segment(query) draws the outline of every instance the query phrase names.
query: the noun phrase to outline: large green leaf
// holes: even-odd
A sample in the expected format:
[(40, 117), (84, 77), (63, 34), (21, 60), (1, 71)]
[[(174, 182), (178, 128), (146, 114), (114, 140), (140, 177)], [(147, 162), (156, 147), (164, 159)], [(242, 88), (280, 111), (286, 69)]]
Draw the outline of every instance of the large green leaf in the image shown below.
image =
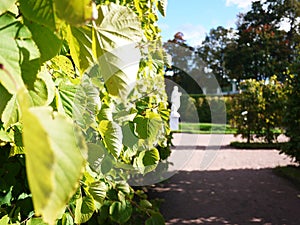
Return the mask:
[(132, 208), (131, 204), (127, 201), (123, 202), (117, 202), (117, 201), (113, 203), (112, 204), (109, 209), (109, 213), (112, 220), (120, 224), (123, 224), (129, 220), (131, 216), (132, 212)]
[(26, 167), (29, 185), (32, 195), (34, 207), (37, 215), (41, 214), (46, 223), (53, 224), (56, 218), (60, 217), (64, 211), (67, 203), (76, 190), (83, 171), (86, 158), (86, 147), (84, 144), (82, 135), (67, 118), (59, 114), (52, 112), (51, 108), (45, 107), (35, 107), (27, 109), (24, 106), (22, 110), (23, 128), (23, 138), (26, 155)]
[(59, 100), (64, 112), (74, 120), (82, 129), (86, 129), (90, 126), (96, 125), (95, 119), (98, 112), (101, 107), (101, 102), (98, 89), (95, 87), (87, 76), (84, 76), (80, 85), (75, 85), (70, 83), (62, 81), (58, 86)]
[(57, 101), (57, 107), (59, 112), (67, 115), (72, 118), (73, 114), (74, 101), (76, 93), (78, 86), (73, 84), (63, 81), (61, 82), (60, 82), (58, 86), (57, 98), (56, 103)]
[(54, 0), (55, 4), (55, 8), (58, 15), (61, 19), (63, 19), (69, 23), (75, 25), (80, 25), (92, 19), (92, 1), (90, 0), (71, 0), (73, 1), (67, 0)]
[(101, 203), (105, 200), (106, 196), (106, 192), (108, 191), (108, 186), (103, 182), (99, 181), (92, 183), (89, 187), (89, 192), (93, 197), (94, 199), (100, 203)]
[(30, 21), (32, 21), (46, 26), (52, 29), (53, 30), (55, 30), (56, 26), (55, 10), (54, 7), (53, 0), (19, 0), (20, 5), (20, 9), (23, 15)]
[[(57, 37), (49, 28), (39, 24), (30, 22), (29, 20), (25, 20), (25, 25), (29, 28), (30, 32), (31, 30), (32, 38), (38, 47), (41, 54), (41, 62), (44, 62), (50, 59), (56, 55), (57, 55), (62, 45), (62, 40)], [(47, 37), (46, 41), (45, 37)]]
[(0, 3), (0, 15), (9, 9), (16, 1), (17, 0), (2, 0)]
[(73, 114), (73, 118), (76, 122), (82, 129), (86, 129), (90, 127), (91, 126), (97, 127), (96, 119), (96, 115), (97, 115), (101, 107), (100, 93), (99, 93), (98, 89), (94, 86), (89, 78), (85, 74), (81, 80), (81, 84), (78, 87), (76, 91), (76, 95), (74, 101)]
[(8, 93), (15, 94), (19, 88), (24, 87), (24, 83), (21, 76), (21, 68), (19, 63), (20, 57), (20, 52), (18, 46), (16, 42), (17, 33), (19, 32), (20, 28), (20, 23), (12, 16), (8, 14), (4, 14), (0, 16), (0, 66), (1, 64), (0, 75), (1, 79), (0, 81), (4, 87), (10, 92)]
[(88, 196), (85, 196), (76, 200), (75, 219), (75, 223), (78, 224), (84, 223), (88, 221), (92, 216), (94, 212), (96, 209), (94, 200), (92, 196), (90, 195), (86, 195)]
[(101, 163), (105, 155), (106, 150), (104, 146), (99, 144), (89, 143), (88, 144), (88, 161), (91, 168), (95, 171), (99, 173), (100, 173), (101, 169)]
[(142, 40), (142, 34), (141, 23), (136, 14), (127, 7), (121, 6), (112, 3), (108, 5), (101, 5), (98, 12), (99, 16), (93, 31), (93, 51), (99, 62), (101, 74), (103, 77), (109, 93), (121, 97), (126, 97), (132, 88), (136, 78), (139, 67), (139, 62), (141, 57), (139, 49), (137, 48), (137, 44)]
[(134, 121), (136, 124), (136, 132), (138, 133), (139, 137), (143, 139), (147, 139), (150, 141), (156, 140), (158, 132), (162, 129), (163, 123), (162, 119), (161, 119), (160, 115), (154, 112), (147, 112), (145, 116), (137, 116), (134, 120)]
[(136, 159), (136, 165), (141, 172), (145, 174), (146, 173), (150, 172), (156, 168), (157, 164), (160, 159), (159, 152), (156, 148), (154, 148), (150, 150), (145, 150), (141, 152), (140, 153)]
[(87, 26), (81, 27), (77, 27), (69, 26), (67, 32), (67, 40), (69, 45), (70, 51), (72, 58), (73, 59), (75, 64), (80, 71), (81, 73), (85, 72), (88, 68), (93, 66), (96, 61), (92, 51), (92, 30), (91, 28)]
[(99, 128), (98, 128), (100, 133), (103, 138), (105, 144), (111, 154), (116, 157), (120, 157), (119, 156), (123, 147), (122, 142), (123, 137), (122, 130), (120, 126), (114, 122), (106, 120), (102, 120), (99, 124)]

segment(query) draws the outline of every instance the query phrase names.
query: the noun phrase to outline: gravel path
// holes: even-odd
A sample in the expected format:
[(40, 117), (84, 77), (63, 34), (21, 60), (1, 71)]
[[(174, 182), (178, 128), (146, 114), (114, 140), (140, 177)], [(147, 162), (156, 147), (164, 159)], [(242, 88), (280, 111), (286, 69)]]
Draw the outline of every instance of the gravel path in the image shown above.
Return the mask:
[(283, 155), (279, 155), (277, 150), (238, 150), (232, 149), (227, 146), (231, 141), (239, 139), (229, 135), (200, 135), (176, 134), (174, 142), (176, 147), (173, 151), (173, 159), (174, 165), (169, 168), (172, 170), (179, 170), (176, 174), (166, 181), (155, 185), (150, 191), (150, 196), (165, 199), (161, 209), (168, 225), (183, 224), (189, 224), (193, 225), (197, 224), (220, 225), (224, 224), (233, 225), (261, 224), (270, 225), (300, 225), (300, 191), (287, 181), (277, 176), (272, 173), (272, 168), (278, 165), (285, 165), (290, 164), (289, 158)]

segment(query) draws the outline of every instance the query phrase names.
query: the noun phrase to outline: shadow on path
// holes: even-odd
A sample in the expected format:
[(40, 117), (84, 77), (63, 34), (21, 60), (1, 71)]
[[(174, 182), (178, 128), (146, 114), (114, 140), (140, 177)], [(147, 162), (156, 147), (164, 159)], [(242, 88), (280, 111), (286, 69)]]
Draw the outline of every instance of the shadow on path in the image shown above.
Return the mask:
[(149, 190), (150, 197), (153, 198), (157, 197), (165, 200), (161, 207), (161, 211), (169, 225), (186, 224), (194, 225), (198, 224), (217, 225), (227, 224), (234, 225), (260, 224), (271, 225), (300, 225), (300, 192), (291, 184), (287, 181), (273, 174), (271, 169), (254, 170), (248, 169), (244, 170), (198, 171), (187, 172), (182, 170), (171, 178), (163, 183), (158, 184)]

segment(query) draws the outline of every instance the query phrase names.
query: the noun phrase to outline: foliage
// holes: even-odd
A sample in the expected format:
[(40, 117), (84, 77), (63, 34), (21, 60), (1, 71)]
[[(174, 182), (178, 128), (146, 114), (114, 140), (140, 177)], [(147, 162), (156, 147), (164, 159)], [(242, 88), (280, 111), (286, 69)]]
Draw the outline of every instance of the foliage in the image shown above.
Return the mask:
[(237, 128), (237, 134), (241, 134), (243, 138), (246, 138), (248, 143), (255, 137), (258, 138), (262, 138), (269, 143), (276, 140), (279, 134), (274, 130), (278, 128), (282, 127), (283, 108), (285, 99), (285, 93), (282, 84), (276, 80), (276, 77), (272, 77), (267, 85), (262, 81), (257, 81), (252, 79), (242, 82), (241, 85), (242, 93), (238, 95), (233, 99), (232, 112), (233, 118), (230, 120), (233, 127)]
[(174, 36), (174, 39), (167, 41), (169, 42), (164, 43), (164, 47), (167, 53), (172, 57), (172, 61), (170, 67), (166, 69), (165, 77), (173, 82), (173, 85), (168, 85), (170, 86), (168, 91), (172, 91), (174, 84), (176, 84), (189, 94), (203, 94), (203, 87), (215, 89), (217, 88), (214, 81), (214, 77), (211, 77), (211, 74), (206, 72), (206, 63), (198, 57), (196, 49), (186, 44), (181, 32), (177, 32)]
[(163, 82), (164, 59), (160, 41), (159, 29), (156, 25), (158, 10), (165, 16), (167, 0), (149, 0), (141, 2), (134, 0), (112, 1), (96, 1), (97, 5), (89, 0), (77, 0), (73, 1), (23, 0), (17, 1), (5, 0), (0, 6), (0, 86), (0, 148), (1, 152), (0, 223), (9, 224), (119, 224), (165, 224), (154, 203), (149, 201), (143, 192), (132, 188), (127, 181), (134, 175), (154, 171), (158, 164), (167, 157), (170, 143), (168, 121), (169, 114)]
[[(228, 76), (233, 79), (234, 78), (239, 81), (245, 79), (252, 79), (263, 80), (269, 78), (275, 74), (279, 76), (278, 78), (281, 82), (285, 80), (284, 74), (295, 60), (295, 47), (299, 41), (299, 33), (297, 32), (299, 25), (297, 18), (299, 17), (299, 1), (281, 0), (269, 0), (263, 2), (259, 1), (253, 2), (251, 10), (244, 14), (239, 14), (238, 29), (237, 36), (232, 43), (229, 44), (226, 51), (225, 60), (226, 67), (229, 72)], [(283, 30), (281, 26), (282, 21), (286, 21), (290, 25), (289, 30)]]
[(289, 142), (285, 145), (283, 147), (281, 152), (286, 154), (290, 156), (298, 163), (300, 163), (300, 132), (299, 128), (300, 124), (300, 108), (299, 104), (300, 98), (300, 81), (298, 75), (292, 75), (287, 81), (287, 88), (286, 86), (287, 91), (286, 96), (287, 94), (287, 100), (285, 106), (283, 122), (285, 129), (285, 135), (289, 138)]
[(266, 143), (256, 142), (252, 143), (238, 142), (231, 142), (230, 145), (231, 146), (238, 149), (280, 149), (284, 143)]
[(208, 35), (206, 35), (205, 39), (202, 44), (198, 49), (198, 53), (200, 57), (203, 61), (207, 63), (208, 67), (216, 77), (218, 81), (221, 86), (228, 85), (229, 79), (227, 70), (225, 66), (225, 55), (227, 46), (233, 41), (234, 33), (233, 28), (227, 29), (219, 25), (216, 29), (211, 29)]
[[(181, 107), (179, 108), (179, 112), (181, 116), (181, 122), (202, 123), (212, 123), (212, 115), (214, 115), (214, 121), (221, 121), (223, 115), (227, 115), (226, 116), (228, 120), (233, 117), (231, 115), (231, 110), (234, 96), (209, 96), (193, 94), (189, 95), (184, 94), (181, 98)], [(226, 107), (223, 106), (225, 102)]]

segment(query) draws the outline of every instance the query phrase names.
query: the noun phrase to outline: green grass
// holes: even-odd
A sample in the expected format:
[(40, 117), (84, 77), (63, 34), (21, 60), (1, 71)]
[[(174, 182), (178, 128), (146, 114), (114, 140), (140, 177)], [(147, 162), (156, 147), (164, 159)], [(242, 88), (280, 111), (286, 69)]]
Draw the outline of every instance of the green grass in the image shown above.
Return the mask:
[(280, 167), (276, 167), (273, 171), (279, 176), (284, 178), (288, 180), (292, 183), (299, 189), (300, 189), (300, 167), (298, 166), (289, 165), (289, 166)]
[(256, 142), (252, 143), (240, 142), (231, 142), (230, 145), (231, 146), (238, 149), (281, 149), (281, 146), (285, 143), (264, 143)]
[(218, 124), (204, 123), (180, 123), (178, 132), (177, 130), (175, 133), (184, 133), (203, 134), (212, 134), (210, 133), (217, 134), (235, 134), (236, 132), (236, 130), (229, 125)]

